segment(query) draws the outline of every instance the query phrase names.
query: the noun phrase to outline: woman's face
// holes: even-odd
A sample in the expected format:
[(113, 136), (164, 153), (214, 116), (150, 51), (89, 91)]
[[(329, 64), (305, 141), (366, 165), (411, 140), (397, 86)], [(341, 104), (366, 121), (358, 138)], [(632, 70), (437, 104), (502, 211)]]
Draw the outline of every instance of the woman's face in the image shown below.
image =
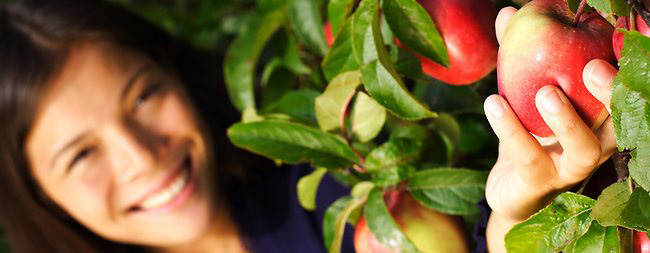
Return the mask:
[(79, 222), (102, 237), (119, 242), (153, 246), (165, 246), (186, 243), (196, 238), (206, 231), (213, 218), (210, 190), (206, 168), (212, 166), (210, 145), (205, 129), (180, 82), (145, 56), (105, 44), (95, 43), (80, 43), (73, 47), (62, 69), (47, 86), (39, 103), (35, 120), (26, 142), (25, 151), (29, 161), (32, 175), (46, 195)]

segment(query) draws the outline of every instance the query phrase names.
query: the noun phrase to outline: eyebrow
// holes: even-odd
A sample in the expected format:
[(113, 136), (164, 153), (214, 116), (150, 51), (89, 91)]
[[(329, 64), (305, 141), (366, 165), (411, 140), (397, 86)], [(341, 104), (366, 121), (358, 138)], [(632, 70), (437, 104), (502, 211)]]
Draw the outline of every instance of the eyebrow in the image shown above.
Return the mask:
[[(139, 76), (144, 73), (152, 67), (150, 64), (146, 64), (139, 67), (129, 78), (126, 83), (123, 87), (120, 96), (120, 101), (124, 100), (129, 91)], [(57, 151), (53, 158), (51, 159), (50, 163), (50, 167), (54, 167), (55, 163), (60, 157), (64, 153), (69, 149), (74, 146), (82, 140), (89, 133), (86, 131), (76, 137), (69, 142)]]

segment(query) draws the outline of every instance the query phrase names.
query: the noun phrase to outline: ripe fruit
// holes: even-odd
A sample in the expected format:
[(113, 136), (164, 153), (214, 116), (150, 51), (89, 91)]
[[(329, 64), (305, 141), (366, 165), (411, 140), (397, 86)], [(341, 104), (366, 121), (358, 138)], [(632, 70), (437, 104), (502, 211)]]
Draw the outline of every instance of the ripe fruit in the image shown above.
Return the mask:
[(585, 123), (593, 129), (598, 128), (607, 116), (607, 112), (603, 104), (593, 97), (584, 84), (582, 77), (584, 67), (591, 59), (602, 59), (611, 63), (615, 62), (611, 38), (614, 28), (595, 12), (584, 14), (580, 17), (576, 26), (572, 26), (574, 15), (563, 0), (534, 0), (527, 4), (512, 17), (505, 31), (498, 55), (497, 67), (499, 94), (505, 97), (524, 126), (532, 133), (541, 137), (553, 136), (553, 132), (543, 120), (535, 105), (535, 95), (541, 87), (552, 84), (561, 88)]
[[(405, 235), (411, 240), (420, 251), (425, 252), (452, 252), (457, 253), (468, 252), (467, 242), (463, 232), (463, 226), (458, 218), (437, 212), (421, 205), (408, 193), (404, 191), (393, 191), (386, 193), (385, 198), (389, 210), (395, 220), (400, 226)], [(386, 253), (393, 252), (375, 239), (366, 224), (366, 220), (363, 216), (357, 224), (354, 239), (355, 248), (358, 253)]]
[[(612, 38), (613, 48), (617, 59), (620, 59), (622, 50), (624, 46), (624, 34), (621, 32), (615, 31)], [(641, 17), (641, 16), (637, 14), (635, 19), (636, 27), (637, 31), (646, 36), (650, 38), (650, 29)], [(622, 16), (617, 19), (616, 28), (621, 28), (626, 30), (630, 30), (630, 21), (628, 17)]]
[(650, 253), (650, 239), (648, 239), (647, 234), (644, 232), (634, 231), (633, 234), (634, 239), (633, 240), (634, 253)]
[(326, 22), (323, 27), (324, 32), (327, 46), (330, 47), (333, 45), (334, 41), (334, 37), (331, 30), (331, 26), (330, 22)]
[(495, 67), (498, 47), (494, 27), (497, 11), (490, 0), (419, 0), (418, 2), (426, 9), (446, 43), (450, 64), (448, 69), (421, 55), (416, 55), (421, 61), (423, 72), (434, 78), (453, 85), (465, 85), (478, 81), (490, 73)]

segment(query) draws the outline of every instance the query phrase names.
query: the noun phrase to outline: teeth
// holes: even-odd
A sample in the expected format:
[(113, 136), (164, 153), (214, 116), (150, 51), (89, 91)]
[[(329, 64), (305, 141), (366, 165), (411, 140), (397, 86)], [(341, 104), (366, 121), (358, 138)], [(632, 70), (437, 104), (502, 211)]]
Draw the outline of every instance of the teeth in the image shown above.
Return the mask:
[(188, 179), (188, 174), (186, 170), (183, 170), (181, 175), (173, 182), (165, 188), (160, 190), (153, 195), (144, 200), (139, 206), (143, 209), (148, 209), (157, 208), (162, 206), (166, 204), (176, 197), (182, 190), (186, 184)]

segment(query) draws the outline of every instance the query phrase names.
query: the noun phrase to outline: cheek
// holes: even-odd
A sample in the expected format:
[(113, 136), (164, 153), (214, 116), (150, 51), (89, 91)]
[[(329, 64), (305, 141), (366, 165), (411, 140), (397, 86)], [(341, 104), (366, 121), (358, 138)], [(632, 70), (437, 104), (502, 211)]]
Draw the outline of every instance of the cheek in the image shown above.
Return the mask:
[(110, 177), (96, 172), (100, 169), (96, 169), (79, 175), (71, 175), (65, 186), (59, 187), (61, 190), (56, 195), (60, 196), (58, 202), (70, 215), (81, 223), (90, 228), (97, 231), (108, 230), (116, 220), (118, 216), (111, 210), (115, 210), (111, 203), (111, 196)]
[(177, 92), (171, 92), (167, 94), (156, 108), (154, 112), (149, 113), (150, 115), (144, 117), (149, 117), (148, 125), (156, 131), (170, 136), (187, 135), (194, 135), (198, 133), (197, 119), (188, 102)]

